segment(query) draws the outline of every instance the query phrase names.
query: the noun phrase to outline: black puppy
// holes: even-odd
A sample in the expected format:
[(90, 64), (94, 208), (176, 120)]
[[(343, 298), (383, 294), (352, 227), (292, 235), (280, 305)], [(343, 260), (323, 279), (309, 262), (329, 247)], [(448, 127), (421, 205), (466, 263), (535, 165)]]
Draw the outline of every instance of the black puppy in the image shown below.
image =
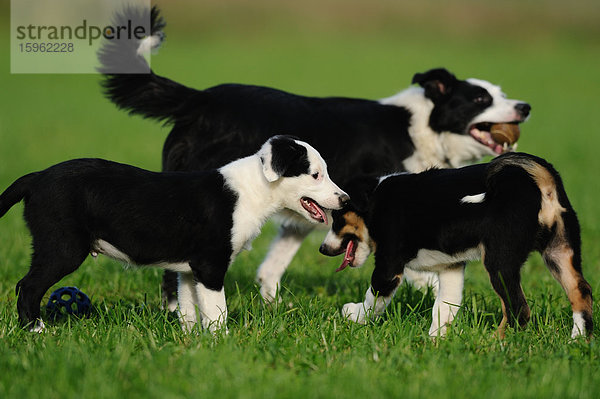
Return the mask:
[(327, 223), (327, 217), (324, 208), (337, 209), (349, 198), (329, 178), (326, 165), (317, 151), (307, 144), (286, 136), (275, 136), (265, 143), (257, 154), (230, 163), (217, 170), (202, 172), (186, 172), (156, 173), (100, 159), (81, 159), (68, 161), (22, 177), (13, 183), (0, 197), (0, 218), (18, 201), (25, 201), (24, 216), (33, 238), (33, 252), (30, 270), (17, 285), (19, 320), (33, 331), (42, 331), (44, 326), (40, 316), (40, 302), (45, 292), (62, 278), (76, 270), (90, 253), (94, 256), (100, 253), (130, 264), (155, 266), (179, 272), (179, 309), (182, 326), (189, 331), (197, 322), (195, 305), (199, 307), (203, 327), (213, 331), (225, 325), (227, 314), (223, 285), (225, 273), (237, 254), (259, 234), (262, 225), (271, 215), (285, 208), (295, 212), (313, 223)]
[(494, 289), (500, 297), (504, 316), (498, 331), (502, 337), (506, 323), (525, 325), (531, 315), (520, 284), (520, 269), (531, 251), (540, 251), (548, 268), (565, 290), (572, 305), (574, 323), (571, 337), (592, 333), (592, 290), (582, 275), (579, 222), (565, 192), (560, 176), (552, 166), (541, 158), (521, 153), (510, 153), (497, 158), (490, 163), (457, 169), (431, 170), (418, 174), (398, 174), (376, 179), (363, 179), (348, 188), (354, 200), (342, 210), (333, 212), (333, 224), (320, 249), (321, 253), (332, 256), (345, 252), (344, 260), (338, 271), (347, 266), (360, 267), (371, 252), (375, 252), (375, 269), (364, 303), (349, 303), (343, 306), (343, 314), (351, 320), (362, 323), (371, 315), (381, 314), (390, 302), (402, 278), (405, 268), (439, 272), (439, 293), (433, 308), (433, 321), (429, 332), (431, 336), (444, 335), (461, 304), (465, 269), (459, 262), (482, 259)]

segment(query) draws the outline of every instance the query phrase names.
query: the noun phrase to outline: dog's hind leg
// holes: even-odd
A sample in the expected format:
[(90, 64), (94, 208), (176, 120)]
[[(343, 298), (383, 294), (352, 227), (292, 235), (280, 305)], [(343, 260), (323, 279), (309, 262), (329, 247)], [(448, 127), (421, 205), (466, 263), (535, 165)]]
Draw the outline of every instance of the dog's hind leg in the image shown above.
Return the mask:
[(196, 282), (195, 282), (193, 274), (191, 273), (177, 273), (178, 283), (178, 291), (177, 295), (179, 308), (177, 308), (179, 320), (183, 330), (190, 333), (197, 322), (196, 307), (199, 304), (195, 287)]
[(161, 286), (162, 292), (162, 305), (167, 308), (170, 312), (174, 312), (177, 310), (178, 300), (177, 298), (178, 284), (179, 277), (177, 272), (170, 271), (165, 269)]
[(446, 334), (447, 326), (452, 323), (462, 303), (464, 283), (464, 264), (455, 264), (453, 267), (440, 271), (438, 276), (439, 282), (439, 290), (432, 311), (432, 323), (429, 332), (430, 337), (443, 336)]
[(40, 316), (40, 303), (44, 295), (50, 287), (75, 270), (82, 264), (89, 252), (89, 244), (79, 236), (63, 233), (60, 239), (52, 243), (48, 242), (41, 243), (34, 236), (33, 245), (34, 250), (29, 272), (17, 283), (16, 291), (18, 296), (17, 303), (20, 323), (24, 327), (28, 327), (31, 332), (42, 332), (44, 326)]
[(312, 231), (312, 227), (305, 224), (300, 225), (292, 224), (287, 225), (282, 225), (277, 236), (272, 243), (268, 253), (262, 263), (258, 268), (256, 280), (260, 285), (260, 293), (266, 303), (272, 303), (277, 296), (281, 278), (287, 268), (300, 247), (305, 237)]
[(520, 327), (525, 327), (530, 317), (530, 311), (523, 291), (521, 286), (520, 269), (521, 265), (525, 262), (527, 255), (522, 256), (521, 262), (514, 260), (500, 259), (497, 254), (490, 254), (488, 251), (484, 260), (484, 264), (489, 274), (491, 284), (501, 300), (502, 306), (503, 318), (498, 328), (497, 334), (500, 338), (504, 338), (506, 325), (516, 326), (517, 322)]
[(548, 246), (542, 253), (543, 258), (548, 268), (557, 281), (561, 284), (568, 297), (572, 307), (573, 315), (573, 320), (572, 339), (581, 335), (591, 335), (593, 330), (592, 307), (593, 298), (591, 288), (589, 284), (584, 278), (582, 272), (578, 228), (576, 224), (577, 231), (571, 228), (568, 234), (557, 234), (551, 241)]

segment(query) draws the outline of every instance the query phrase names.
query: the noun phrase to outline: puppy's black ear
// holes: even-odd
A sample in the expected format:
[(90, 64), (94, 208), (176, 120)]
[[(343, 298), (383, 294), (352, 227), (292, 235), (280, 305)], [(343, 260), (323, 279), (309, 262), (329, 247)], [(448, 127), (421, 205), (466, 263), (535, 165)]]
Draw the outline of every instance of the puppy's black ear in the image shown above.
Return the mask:
[(271, 138), (263, 146), (259, 152), (259, 156), (262, 164), (264, 174), (268, 182), (273, 182), (277, 180), (281, 177), (291, 177), (309, 173), (310, 164), (306, 147), (298, 143), (294, 137), (290, 136), (279, 135)]
[(419, 73), (415, 74), (412, 80), (412, 84), (418, 84), (425, 89), (425, 96), (435, 102), (440, 99), (451, 93), (457, 81), (455, 76), (444, 68), (440, 68), (436, 69), (433, 69), (423, 73)]

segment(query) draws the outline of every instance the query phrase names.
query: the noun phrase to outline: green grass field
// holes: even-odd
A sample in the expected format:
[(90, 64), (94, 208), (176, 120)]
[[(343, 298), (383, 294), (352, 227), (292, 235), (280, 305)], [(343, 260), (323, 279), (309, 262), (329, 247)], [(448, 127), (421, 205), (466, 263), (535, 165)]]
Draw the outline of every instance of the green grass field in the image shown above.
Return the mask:
[[(230, 398), (403, 397), (469, 398), (494, 397), (597, 398), (600, 394), (600, 348), (597, 340), (568, 342), (572, 325), (569, 301), (536, 254), (523, 267), (523, 287), (532, 310), (532, 321), (524, 331), (510, 331), (503, 342), (492, 335), (501, 318), (500, 304), (479, 262), (467, 267), (465, 303), (448, 337), (433, 343), (427, 336), (433, 296), (403, 285), (385, 316), (363, 327), (345, 322), (338, 311), (345, 302), (361, 300), (369, 282), (372, 265), (335, 274), (339, 259), (327, 259), (316, 252), (323, 233), (309, 236), (283, 279), (283, 303), (275, 308), (263, 307), (253, 276), (277, 228), (269, 223), (250, 251), (241, 254), (226, 277), (226, 293), (230, 315), (228, 336), (184, 335), (175, 319), (160, 308), (159, 270), (126, 269), (108, 258), (91, 259), (56, 286), (76, 285), (93, 298), (93, 312), (89, 318), (50, 323), (46, 334), (27, 333), (18, 328), (14, 286), (29, 268), (30, 239), (18, 204), (0, 222), (0, 398), (138, 398), (215, 397)], [(582, 225), (584, 273), (595, 293), (600, 292), (600, 208), (598, 115), (600, 84), (600, 4), (583, 0), (574, 5), (556, 1), (502, 2), (423, 2), (309, 1), (291, 4), (269, 0), (220, 2), (208, 0), (192, 3), (179, 0), (161, 3), (167, 22), (167, 42), (151, 64), (157, 73), (197, 88), (228, 82), (263, 84), (303, 94), (383, 98), (408, 86), (414, 73), (444, 65), (462, 78), (479, 77), (500, 84), (510, 97), (528, 101), (533, 107), (531, 119), (523, 126), (519, 149), (547, 158), (560, 172)], [(22, 175), (74, 157), (102, 157), (159, 171), (162, 144), (170, 128), (120, 112), (101, 95), (98, 75), (10, 75), (8, 28), (0, 35), (0, 190)], [(0, 1), (0, 20), (9, 27), (9, 1)], [(595, 323), (600, 325), (600, 307), (595, 305)]]

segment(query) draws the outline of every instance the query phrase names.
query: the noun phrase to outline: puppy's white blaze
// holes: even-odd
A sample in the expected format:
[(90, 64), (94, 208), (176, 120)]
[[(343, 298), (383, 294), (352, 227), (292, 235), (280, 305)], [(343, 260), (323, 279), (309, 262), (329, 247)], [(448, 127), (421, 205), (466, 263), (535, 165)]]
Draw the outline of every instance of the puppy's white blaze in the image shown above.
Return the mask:
[(473, 204), (480, 203), (484, 202), (486, 194), (487, 193), (479, 193), (481, 194), (472, 195), (468, 195), (462, 198), (460, 202), (463, 203), (469, 203)]
[(141, 40), (137, 50), (137, 55), (143, 56), (149, 54), (153, 50), (155, 50), (159, 48), (162, 42), (162, 35), (151, 35), (153, 36), (148, 36)]
[(575, 338), (577, 337), (585, 334), (585, 322), (583, 316), (581, 312), (574, 312), (573, 315), (573, 319), (574, 323), (572, 331), (571, 338)]

